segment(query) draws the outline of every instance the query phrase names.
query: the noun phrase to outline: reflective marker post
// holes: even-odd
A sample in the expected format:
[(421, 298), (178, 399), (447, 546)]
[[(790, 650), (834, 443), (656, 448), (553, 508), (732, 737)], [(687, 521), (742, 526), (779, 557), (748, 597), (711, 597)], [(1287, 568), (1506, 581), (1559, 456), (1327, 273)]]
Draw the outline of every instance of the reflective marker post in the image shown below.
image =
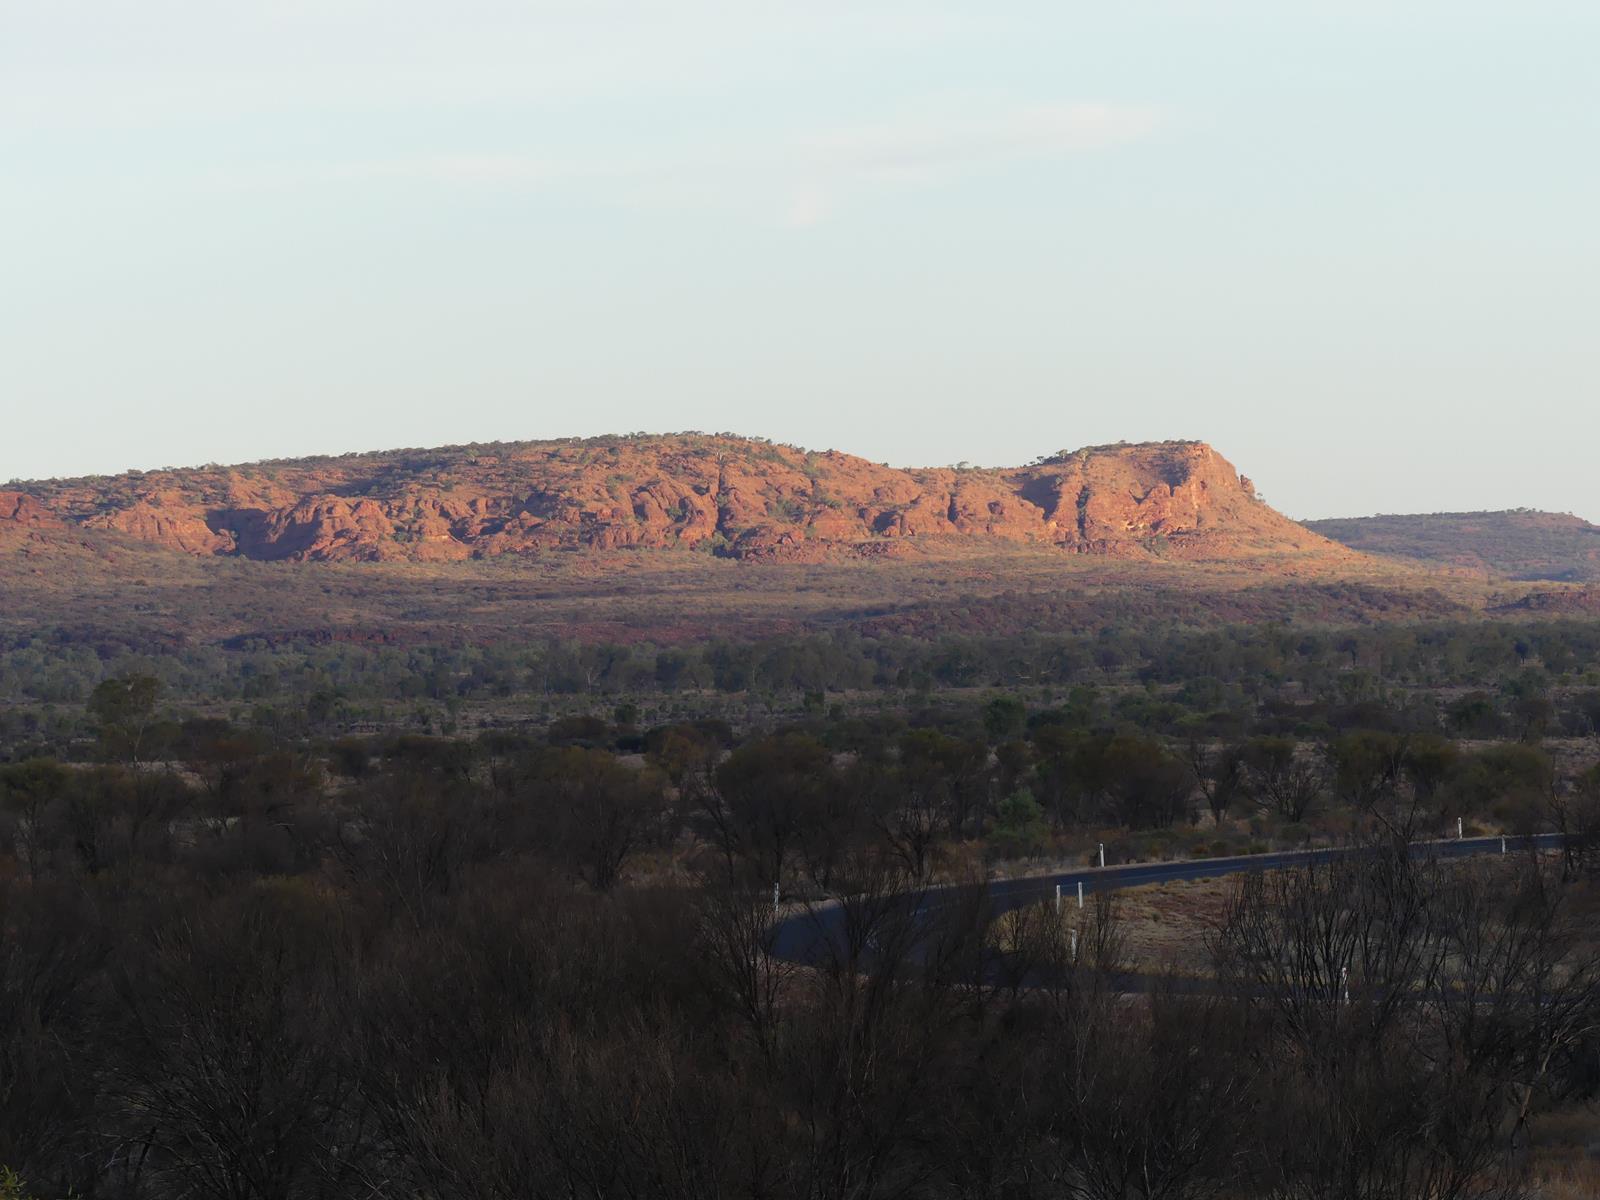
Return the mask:
[(1103, 843), (1099, 843), (1099, 866), (1103, 869), (1105, 866), (1105, 849)]

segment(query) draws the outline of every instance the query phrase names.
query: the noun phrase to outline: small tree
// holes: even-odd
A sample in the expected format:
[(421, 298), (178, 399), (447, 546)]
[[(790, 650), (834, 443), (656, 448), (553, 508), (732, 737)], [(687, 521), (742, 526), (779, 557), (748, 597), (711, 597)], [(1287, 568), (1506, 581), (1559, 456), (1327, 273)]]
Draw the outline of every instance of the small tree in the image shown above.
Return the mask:
[(1323, 794), (1326, 782), (1321, 764), (1299, 758), (1295, 741), (1282, 737), (1261, 737), (1252, 740), (1244, 749), (1244, 758), (1250, 790), (1263, 806), (1294, 822), (1299, 822), (1309, 814)]
[(104, 680), (94, 689), (86, 708), (99, 724), (101, 740), (112, 755), (138, 763), (144, 738), (153, 718), (160, 691), (160, 681), (150, 675), (135, 675)]
[(1047, 830), (1044, 811), (1028, 789), (1022, 788), (1010, 794), (998, 806), (996, 823), (992, 832), (993, 841), (1012, 852), (1023, 853), (1036, 849), (1042, 844)]
[(1249, 791), (1242, 750), (1234, 744), (1214, 748), (1192, 739), (1188, 748), (1187, 763), (1196, 783), (1204, 798), (1216, 825), (1220, 826), (1232, 807), (1247, 796)]
[(662, 774), (654, 770), (632, 771), (604, 752), (573, 747), (556, 753), (538, 786), (547, 802), (553, 802), (554, 831), (558, 844), (586, 882), (599, 891), (608, 892), (621, 880), (626, 861), (648, 842), (656, 838), (666, 809)]
[(14, 823), (13, 844), (18, 857), (26, 865), (30, 879), (38, 879), (44, 848), (44, 820), (47, 808), (66, 793), (70, 780), (68, 771), (51, 760), (35, 759), (24, 763), (0, 768), (0, 809), (9, 815)]
[(1027, 712), (1024, 702), (1014, 696), (1001, 696), (990, 700), (984, 709), (983, 718), (985, 729), (991, 743), (997, 744), (1020, 736), (1026, 728)]

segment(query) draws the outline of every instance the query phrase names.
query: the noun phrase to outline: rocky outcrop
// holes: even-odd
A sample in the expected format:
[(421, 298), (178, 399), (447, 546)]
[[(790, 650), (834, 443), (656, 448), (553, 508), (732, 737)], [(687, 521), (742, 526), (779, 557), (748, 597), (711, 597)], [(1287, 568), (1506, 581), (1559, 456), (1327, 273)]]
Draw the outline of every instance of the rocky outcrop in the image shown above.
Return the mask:
[(31, 528), (62, 528), (63, 522), (33, 495), (12, 491), (0, 491), (0, 526), (16, 530)]
[(0, 492), (0, 550), (14, 552), (25, 548), (30, 553), (49, 546), (50, 542), (67, 530), (67, 525), (33, 495), (9, 490)]
[(142, 496), (126, 507), (98, 513), (82, 521), (84, 527), (106, 529), (196, 555), (230, 554), (237, 546), (229, 531), (215, 529), (208, 523), (204, 510), (198, 508), (179, 492)]
[(1257, 498), (1253, 485), (1216, 451), (1204, 443), (1161, 443), (1148, 445), (1097, 447), (1060, 455), (1022, 473), (1020, 492), (1042, 508), (1062, 544), (1082, 552), (1121, 553), (1159, 549), (1185, 557), (1233, 557), (1245, 553), (1290, 550), (1328, 552), (1327, 541), (1277, 513)]
[(268, 561), (435, 561), (570, 549), (684, 548), (755, 560), (877, 555), (914, 544), (970, 544), (986, 538), (1045, 545), (1073, 553), (1220, 560), (1282, 553), (1340, 558), (1350, 554), (1270, 509), (1222, 455), (1201, 442), (1103, 446), (1050, 456), (1026, 467), (1005, 470), (895, 469), (834, 451), (814, 453), (751, 439), (696, 434), (463, 447), (43, 483), (12, 494), (11, 508), (34, 519), (111, 531), (193, 555), (233, 555)]

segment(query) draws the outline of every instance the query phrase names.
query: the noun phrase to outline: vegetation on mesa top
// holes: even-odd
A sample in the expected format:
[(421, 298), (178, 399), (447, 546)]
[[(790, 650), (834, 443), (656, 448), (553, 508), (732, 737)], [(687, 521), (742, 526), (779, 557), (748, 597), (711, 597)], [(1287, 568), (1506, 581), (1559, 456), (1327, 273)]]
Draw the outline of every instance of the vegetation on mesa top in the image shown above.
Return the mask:
[[(273, 469), (306, 468), (393, 460), (396, 464), (416, 468), (534, 450), (569, 448), (606, 450), (626, 445), (670, 445), (683, 450), (731, 445), (760, 453), (761, 448), (791, 452), (809, 457), (840, 454), (834, 449), (820, 451), (795, 444), (729, 431), (686, 430), (662, 432), (638, 431), (620, 434), (460, 443), (434, 447), (402, 447), (335, 454), (314, 454), (253, 460), (235, 464), (211, 463), (143, 469), (132, 468), (121, 473), (27, 479), (15, 477), (3, 485), (6, 489), (36, 494), (66, 487), (84, 486), (118, 480), (228, 472), (251, 474)], [(1183, 447), (1207, 444), (1197, 439), (1171, 439), (1157, 442), (1117, 442), (1062, 449), (1030, 461), (1029, 466), (1069, 461), (1076, 456), (1157, 447)], [(1004, 471), (1005, 467), (970, 469)]]
[(408, 468), (417, 469), (530, 450), (565, 448), (607, 449), (622, 444), (674, 443), (687, 447), (737, 443), (791, 450), (804, 454), (818, 453), (802, 447), (757, 436), (727, 432), (707, 433), (702, 431), (642, 432), (559, 438), (458, 443), (435, 447), (401, 447), (334, 454), (313, 454), (253, 460), (235, 464), (216, 463), (143, 469), (132, 468), (122, 473), (28, 479), (13, 478), (4, 487), (32, 493), (115, 481), (229, 472), (252, 475), (272, 470), (322, 467), (390, 461)]

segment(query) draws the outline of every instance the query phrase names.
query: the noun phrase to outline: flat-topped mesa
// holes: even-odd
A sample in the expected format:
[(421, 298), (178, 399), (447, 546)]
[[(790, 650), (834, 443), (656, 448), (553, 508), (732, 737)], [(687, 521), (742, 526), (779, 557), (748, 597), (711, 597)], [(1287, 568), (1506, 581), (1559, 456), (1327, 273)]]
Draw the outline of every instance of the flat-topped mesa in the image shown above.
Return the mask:
[(1047, 545), (1079, 553), (1217, 560), (1288, 553), (1348, 558), (1350, 554), (1261, 503), (1248, 482), (1213, 448), (1199, 441), (1103, 446), (1055, 455), (1017, 469), (896, 469), (835, 451), (818, 453), (730, 435), (665, 435), (471, 446), (154, 472), (23, 485), (15, 508), (86, 529), (105, 530), (191, 554), (299, 561), (434, 561), (564, 549), (697, 548), (737, 559), (802, 558), (890, 552), (934, 540), (951, 547), (988, 537)]

